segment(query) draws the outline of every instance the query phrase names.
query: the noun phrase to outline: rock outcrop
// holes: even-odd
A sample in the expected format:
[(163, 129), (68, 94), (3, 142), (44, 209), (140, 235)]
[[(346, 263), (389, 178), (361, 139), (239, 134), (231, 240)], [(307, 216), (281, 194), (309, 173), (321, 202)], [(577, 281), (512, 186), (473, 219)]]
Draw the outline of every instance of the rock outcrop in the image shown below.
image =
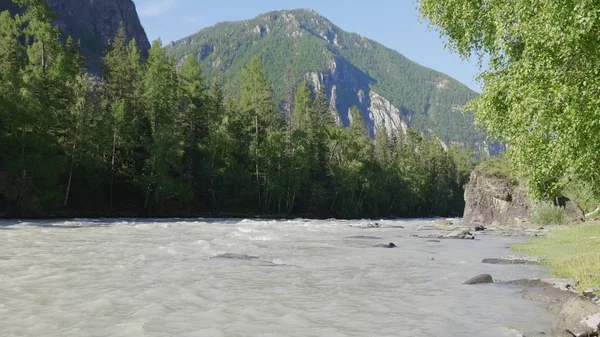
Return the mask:
[[(72, 36), (75, 41), (81, 41), (83, 54), (87, 60), (89, 72), (98, 75), (101, 71), (101, 59), (107, 48), (109, 40), (113, 38), (120, 27), (121, 23), (124, 25), (128, 38), (135, 38), (138, 45), (143, 55), (147, 55), (150, 45), (148, 39), (139, 19), (134, 2), (130, 0), (45, 0), (50, 8), (54, 10), (57, 16), (55, 23), (59, 28), (63, 37)], [(9, 0), (0, 0), (0, 11), (8, 10), (14, 12), (21, 10)]]
[[(463, 217), (466, 225), (473, 226), (494, 226), (514, 225), (531, 221), (535, 205), (527, 198), (524, 186), (514, 179), (498, 173), (488, 173), (483, 167), (478, 167), (471, 174), (469, 183), (465, 187), (465, 209)], [(557, 205), (564, 208), (568, 223), (584, 221), (585, 215), (582, 209), (574, 202), (565, 197), (557, 199)]]
[(600, 307), (584, 297), (578, 297), (570, 300), (563, 306), (554, 323), (552, 329), (552, 336), (561, 337), (570, 337), (575, 336), (580, 337), (597, 336), (600, 331)]
[(471, 225), (486, 225), (497, 226), (509, 223), (517, 223), (527, 221), (530, 217), (532, 207), (531, 203), (527, 200), (524, 189), (516, 183), (505, 177), (498, 175), (491, 175), (478, 168), (471, 173), (470, 181), (465, 188), (465, 210), (463, 218), (465, 223)]
[(560, 197), (562, 198), (558, 198), (558, 205), (564, 208), (568, 223), (581, 222), (585, 221), (586, 216), (582, 208), (575, 202), (565, 197)]

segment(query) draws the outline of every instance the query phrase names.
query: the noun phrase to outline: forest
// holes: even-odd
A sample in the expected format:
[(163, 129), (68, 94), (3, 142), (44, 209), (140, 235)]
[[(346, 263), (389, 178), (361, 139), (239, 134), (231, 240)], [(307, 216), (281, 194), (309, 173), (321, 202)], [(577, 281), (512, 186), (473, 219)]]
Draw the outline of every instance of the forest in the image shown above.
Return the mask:
[(255, 56), (242, 70), (238, 92), (226, 96), (218, 80), (204, 77), (198, 60), (193, 55), (177, 63), (158, 42), (154, 42), (147, 58), (142, 57), (134, 40), (129, 40), (123, 28), (112, 40), (103, 60), (103, 74), (100, 78), (87, 74), (78, 42), (60, 36), (58, 28), (52, 25), (52, 13), (42, 1), (28, 1), (28, 8), (22, 15), (0, 14), (0, 214), (7, 217), (122, 216), (188, 217), (193, 216), (287, 216), (357, 218), (461, 215), (464, 207), (463, 188), (475, 163), (472, 151), (446, 146), (435, 137), (411, 130), (406, 133), (380, 132), (371, 140), (359, 110), (353, 108), (351, 123), (346, 129), (335, 124), (333, 112), (322, 88), (312, 88), (305, 82), (299, 83), (291, 112), (281, 112), (265, 77), (265, 70), (259, 58)]

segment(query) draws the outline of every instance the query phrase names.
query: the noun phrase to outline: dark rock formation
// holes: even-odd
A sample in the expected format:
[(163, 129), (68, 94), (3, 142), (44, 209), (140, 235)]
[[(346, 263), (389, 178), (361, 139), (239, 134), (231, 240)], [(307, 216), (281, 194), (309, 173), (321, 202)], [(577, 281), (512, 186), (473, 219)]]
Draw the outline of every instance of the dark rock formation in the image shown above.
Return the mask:
[(491, 275), (487, 274), (481, 274), (483, 275), (479, 275), (471, 279), (464, 282), (463, 284), (469, 285), (482, 284), (494, 283), (494, 281)]
[[(122, 22), (125, 28), (128, 38), (135, 38), (143, 56), (147, 55), (150, 45), (148, 39), (139, 19), (134, 2), (130, 0), (46, 0), (47, 4), (54, 10), (57, 16), (55, 22), (58, 26), (64, 40), (69, 35), (76, 41), (81, 41), (83, 53), (87, 60), (89, 72), (98, 75), (101, 71), (101, 58), (105, 53), (108, 45), (108, 41), (114, 37)], [(0, 11), (9, 10), (13, 13), (20, 10), (9, 0), (0, 0)]]
[(397, 246), (393, 243), (390, 243), (386, 244), (380, 244), (375, 246), (375, 247), (382, 248), (396, 248)]
[(557, 199), (558, 203), (558, 206), (564, 207), (568, 223), (582, 222), (586, 221), (585, 220), (585, 213), (579, 205), (573, 201), (565, 197), (561, 197)]
[(564, 304), (553, 325), (552, 330), (552, 336), (561, 337), (569, 337), (576, 336), (580, 337), (597, 336), (600, 331), (600, 307), (583, 297), (577, 297), (570, 300)]

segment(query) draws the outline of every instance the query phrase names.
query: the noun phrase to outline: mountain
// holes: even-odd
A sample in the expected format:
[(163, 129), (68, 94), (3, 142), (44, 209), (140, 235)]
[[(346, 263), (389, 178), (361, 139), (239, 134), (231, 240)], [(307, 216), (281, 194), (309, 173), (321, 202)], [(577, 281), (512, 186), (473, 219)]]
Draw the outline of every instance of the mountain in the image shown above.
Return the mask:
[(191, 54), (200, 59), (206, 78), (218, 77), (223, 84), (226, 92), (235, 94), (241, 71), (253, 56), (258, 56), (264, 63), (268, 81), (284, 110), (290, 109), (294, 90), (302, 80), (308, 80), (314, 89), (325, 85), (332, 106), (338, 112), (341, 123), (349, 125), (349, 109), (354, 105), (360, 109), (372, 135), (383, 127), (387, 130), (404, 130), (408, 127), (416, 128), (422, 132), (436, 134), (445, 144), (458, 144), (470, 146), (479, 152), (495, 152), (494, 147), (487, 144), (485, 134), (475, 129), (473, 114), (461, 114), (462, 106), (478, 94), (447, 75), (422, 66), (410, 60), (398, 52), (357, 34), (346, 32), (312, 10), (299, 9), (270, 12), (250, 20), (219, 23), (168, 45), (167, 50), (179, 61)]
[[(107, 49), (108, 41), (114, 37), (122, 22), (129, 38), (135, 38), (143, 55), (146, 55), (150, 48), (150, 44), (138, 16), (135, 5), (132, 0), (45, 0), (49, 7), (53, 9), (56, 14), (55, 22), (59, 27), (63, 37), (72, 36), (75, 41), (81, 41), (83, 54), (87, 59), (89, 71), (96, 74), (100, 73), (101, 58)], [(11, 0), (0, 0), (0, 11), (8, 10), (14, 13), (21, 11)]]

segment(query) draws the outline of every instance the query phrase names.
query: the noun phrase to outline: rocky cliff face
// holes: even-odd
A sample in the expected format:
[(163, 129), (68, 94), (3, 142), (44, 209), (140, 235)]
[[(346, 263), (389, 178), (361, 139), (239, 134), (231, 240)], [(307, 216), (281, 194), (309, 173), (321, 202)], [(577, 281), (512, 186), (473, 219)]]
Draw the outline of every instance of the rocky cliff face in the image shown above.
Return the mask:
[(495, 226), (525, 222), (529, 220), (532, 207), (531, 203), (526, 198), (524, 189), (517, 184), (504, 177), (487, 174), (483, 170), (475, 169), (471, 175), (470, 180), (465, 189), (465, 199), (466, 203), (464, 215), (464, 222), (471, 225), (490, 225)]
[(332, 109), (336, 112), (335, 116), (338, 124), (345, 125), (350, 124), (350, 109), (354, 106), (360, 109), (371, 136), (374, 137), (379, 130), (384, 130), (390, 134), (397, 131), (407, 133), (408, 125), (402, 121), (400, 110), (385, 98), (370, 88), (368, 76), (345, 60), (333, 58), (329, 62), (329, 72), (315, 72), (306, 74), (306, 78), (312, 87), (317, 90), (324, 86), (329, 98)]
[[(123, 22), (128, 38), (135, 38), (143, 55), (147, 55), (150, 44), (138, 16), (135, 5), (132, 0), (46, 0), (47, 4), (54, 10), (57, 16), (56, 23), (59, 27), (63, 37), (72, 36), (75, 41), (81, 41), (83, 54), (87, 57), (88, 68), (92, 73), (97, 74), (101, 72), (101, 58), (107, 49), (108, 41), (114, 37), (120, 26)], [(0, 11), (9, 10), (13, 13), (19, 9), (9, 0), (0, 0)]]
[[(465, 223), (471, 225), (497, 226), (512, 225), (529, 222), (533, 214), (534, 209), (532, 201), (527, 198), (524, 186), (509, 178), (496, 174), (490, 174), (479, 167), (472, 172), (469, 183), (465, 186), (465, 209), (463, 218)], [(564, 197), (557, 199), (559, 207), (564, 207), (568, 223), (583, 221), (585, 217), (582, 209), (575, 202)]]

